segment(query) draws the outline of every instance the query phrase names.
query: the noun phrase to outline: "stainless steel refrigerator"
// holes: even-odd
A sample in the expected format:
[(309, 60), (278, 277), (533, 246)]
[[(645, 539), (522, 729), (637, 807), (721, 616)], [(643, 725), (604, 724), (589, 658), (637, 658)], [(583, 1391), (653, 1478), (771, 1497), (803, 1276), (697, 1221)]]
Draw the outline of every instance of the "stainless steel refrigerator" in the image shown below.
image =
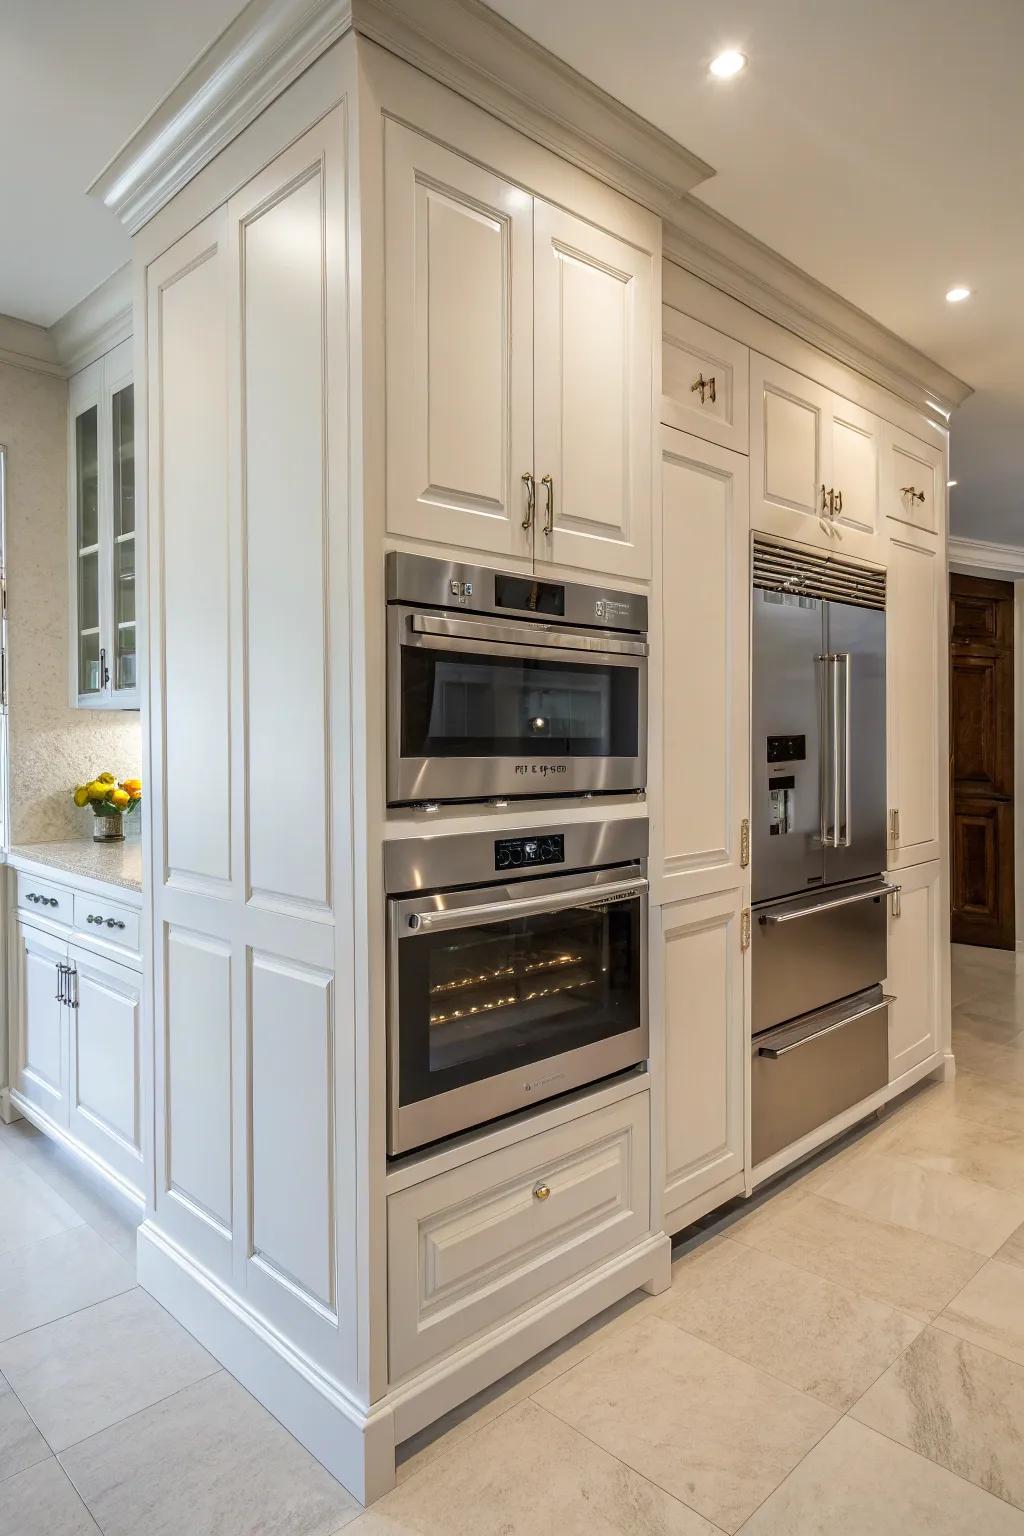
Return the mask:
[(886, 973), (886, 823), (885, 572), (833, 555), (757, 541), (754, 546), (752, 645), (752, 1109), (755, 1164), (799, 1140), (886, 1084), (888, 1068), (887, 1005), (880, 986)]

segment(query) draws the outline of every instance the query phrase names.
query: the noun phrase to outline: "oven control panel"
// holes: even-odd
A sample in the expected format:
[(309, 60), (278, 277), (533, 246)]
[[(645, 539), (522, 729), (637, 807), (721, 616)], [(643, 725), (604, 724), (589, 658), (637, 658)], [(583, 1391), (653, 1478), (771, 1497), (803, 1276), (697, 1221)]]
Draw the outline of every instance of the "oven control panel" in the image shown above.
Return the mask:
[(564, 834), (546, 834), (535, 837), (524, 837), (496, 840), (494, 846), (495, 867), (497, 871), (541, 866), (564, 862)]

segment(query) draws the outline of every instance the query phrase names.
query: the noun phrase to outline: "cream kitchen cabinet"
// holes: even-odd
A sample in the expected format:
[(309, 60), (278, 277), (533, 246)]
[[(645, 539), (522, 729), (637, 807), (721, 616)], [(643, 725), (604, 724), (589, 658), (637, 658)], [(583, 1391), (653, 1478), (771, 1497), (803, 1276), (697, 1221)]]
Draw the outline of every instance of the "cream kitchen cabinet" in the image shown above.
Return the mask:
[(672, 900), (738, 886), (748, 858), (749, 776), (749, 612), (750, 608), (748, 462), (744, 456), (668, 427), (661, 428), (662, 515), (659, 606), (661, 646), (655, 669), (659, 684), (661, 710), (652, 711), (655, 743), (660, 738), (659, 765), (661, 792), (653, 798), (661, 813), (654, 830), (652, 876), (657, 899)]
[(749, 448), (749, 348), (667, 304), (662, 306), (662, 423), (745, 454)]
[(894, 537), (900, 524), (927, 534), (939, 536), (944, 532), (946, 495), (943, 481), (944, 455), (939, 445), (927, 443), (892, 425), (886, 423), (883, 434), (881, 495), (884, 510)]
[(753, 528), (865, 558), (878, 560), (880, 444), (884, 427), (878, 418), (860, 406), (768, 358), (752, 352), (750, 362), (751, 425), (750, 430), (751, 516)]
[(68, 1127), (69, 1111), (68, 1011), (65, 1001), (65, 991), (68, 947), (66, 938), (19, 921), (14, 925), (11, 987), (12, 1086), (18, 1094), (57, 1126)]
[(72, 1136), (135, 1188), (141, 1185), (142, 1172), (139, 1097), (139, 1058), (141, 1015), (141, 975), (125, 966), (74, 944), (68, 954), (69, 1130)]
[(943, 898), (942, 863), (935, 861), (918, 865), (899, 874), (900, 894), (891, 898), (888, 925), (888, 973), (884, 990), (893, 997), (889, 1010), (889, 1079), (892, 1083), (936, 1053), (946, 1038), (942, 1017), (944, 1007), (943, 954), (948, 932), (948, 910)]
[(943, 780), (946, 770), (947, 612), (945, 563), (939, 539), (908, 526), (892, 526), (888, 548), (886, 634), (887, 666), (887, 776), (889, 863), (891, 869), (938, 859), (941, 855), (941, 832), (946, 813)]
[(745, 898), (742, 889), (730, 889), (652, 910), (654, 987), (664, 1016), (664, 1147), (663, 1227), (671, 1234), (740, 1191), (744, 1180), (747, 1047), (746, 1004)]
[(387, 118), (385, 125), (387, 486), (387, 533), (490, 554), (523, 569), (541, 562), (642, 579), (650, 576), (654, 308), (657, 253), (649, 215), (635, 209), (636, 224), (611, 233), (527, 193), (519, 185)]
[(70, 693), (73, 706), (123, 709), (138, 708), (134, 451), (134, 396), (131, 341), (125, 342), (71, 378), (69, 389), (69, 497)]

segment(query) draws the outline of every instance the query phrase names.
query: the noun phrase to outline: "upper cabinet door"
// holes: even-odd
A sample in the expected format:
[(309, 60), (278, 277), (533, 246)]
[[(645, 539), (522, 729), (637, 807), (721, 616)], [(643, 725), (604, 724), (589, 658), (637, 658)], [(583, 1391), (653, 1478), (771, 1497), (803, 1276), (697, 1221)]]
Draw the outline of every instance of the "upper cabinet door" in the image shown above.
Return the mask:
[(748, 451), (749, 408), (748, 404), (749, 348), (668, 305), (662, 305), (662, 422), (741, 453)]
[(879, 442), (882, 424), (872, 413), (838, 395), (833, 395), (828, 424), (831, 433), (832, 483), (827, 489), (832, 491), (832, 517), (836, 525), (873, 536), (878, 532), (879, 480)]
[(116, 349), (105, 361), (106, 418), (110, 464), (111, 527), (109, 545), (111, 610), (110, 615), (110, 686), (114, 703), (126, 708), (138, 702), (136, 576), (137, 567), (134, 428), (134, 395), (131, 342)]
[(882, 487), (882, 502), (887, 518), (937, 536), (944, 530), (945, 488), (943, 484), (943, 454), (940, 446), (927, 443), (892, 425), (886, 424), (884, 430)]
[(807, 540), (816, 528), (829, 537), (825, 519), (827, 490), (832, 482), (831, 393), (818, 384), (769, 359), (752, 353), (750, 362), (751, 430), (750, 436), (751, 522), (755, 529)]
[(896, 868), (941, 858), (941, 831), (946, 813), (943, 785), (947, 769), (946, 680), (946, 565), (938, 542), (915, 531), (896, 529), (890, 540), (888, 557), (886, 631), (887, 657), (886, 681), (888, 725), (889, 868)]
[(535, 298), (537, 530), (537, 561), (646, 580), (651, 575), (654, 261), (653, 255), (537, 199), (535, 206)]
[(95, 704), (102, 700), (107, 690), (107, 646), (103, 623), (105, 604), (101, 588), (106, 576), (105, 562), (101, 559), (101, 543), (105, 545), (104, 497), (106, 478), (101, 446), (104, 441), (101, 418), (104, 414), (103, 367), (101, 359), (76, 375), (70, 383), (70, 536), (72, 617), (72, 694), (79, 704)]
[(526, 561), (532, 558), (533, 531), (528, 522), (528, 488), (522, 477), (533, 473), (532, 237), (533, 201), (527, 192), (388, 119), (385, 125), (387, 409), (387, 532)]

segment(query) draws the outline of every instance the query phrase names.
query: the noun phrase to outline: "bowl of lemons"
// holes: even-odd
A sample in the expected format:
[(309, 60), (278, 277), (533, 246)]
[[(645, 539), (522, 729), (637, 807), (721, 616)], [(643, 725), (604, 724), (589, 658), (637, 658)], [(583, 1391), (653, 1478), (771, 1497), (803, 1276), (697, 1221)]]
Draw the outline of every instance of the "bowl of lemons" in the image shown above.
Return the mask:
[(124, 840), (124, 819), (137, 812), (142, 798), (142, 787), (140, 779), (128, 778), (119, 781), (112, 773), (105, 772), (73, 789), (74, 804), (81, 808), (88, 806), (93, 814), (93, 839), (99, 842)]

